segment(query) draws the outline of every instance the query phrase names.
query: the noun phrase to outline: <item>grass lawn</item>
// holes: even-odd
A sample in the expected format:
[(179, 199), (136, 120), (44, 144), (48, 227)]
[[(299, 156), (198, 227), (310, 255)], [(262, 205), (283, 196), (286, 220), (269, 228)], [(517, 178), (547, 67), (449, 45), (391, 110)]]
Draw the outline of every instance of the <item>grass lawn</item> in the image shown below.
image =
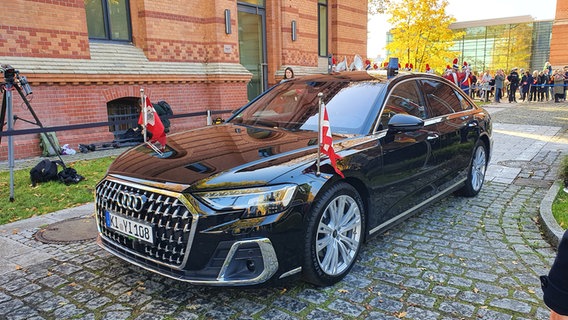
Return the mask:
[(564, 192), (562, 187), (559, 191), (552, 205), (552, 210), (553, 214), (560, 226), (564, 229), (568, 229), (568, 193)]
[(4, 224), (15, 221), (56, 211), (67, 208), (73, 207), (94, 201), (94, 189), (97, 182), (103, 177), (106, 172), (108, 167), (115, 157), (107, 157), (103, 158), (90, 160), (83, 160), (65, 164), (75, 169), (78, 173), (86, 178), (77, 184), (73, 184), (68, 186), (58, 181), (53, 181), (37, 184), (34, 188), (32, 186), (29, 173), (29, 169), (14, 171), (14, 197), (15, 201), (9, 202), (10, 191), (10, 187), (9, 183), (10, 179), (9, 172), (0, 172), (0, 224)]
[[(564, 187), (568, 188), (568, 183), (564, 184), (566, 185), (562, 185), (553, 203), (552, 208), (552, 212), (555, 218), (559, 224), (563, 229), (568, 229), (568, 193), (563, 191)], [(568, 156), (564, 156), (561, 163), (559, 171), (559, 178), (565, 182), (568, 182)]]

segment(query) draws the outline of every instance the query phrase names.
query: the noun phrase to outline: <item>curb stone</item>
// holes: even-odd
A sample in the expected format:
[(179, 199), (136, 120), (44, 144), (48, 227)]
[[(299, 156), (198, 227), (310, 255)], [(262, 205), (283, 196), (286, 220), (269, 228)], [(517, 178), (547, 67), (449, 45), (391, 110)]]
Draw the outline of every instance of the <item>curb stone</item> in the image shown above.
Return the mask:
[(558, 247), (559, 243), (559, 239), (561, 239), (563, 235), (564, 231), (557, 222), (553, 215), (552, 210), (552, 204), (558, 192), (561, 188), (561, 181), (556, 181), (551, 187), (541, 202), (540, 206), (539, 215), (541, 228), (543, 232), (545, 237), (553, 246)]

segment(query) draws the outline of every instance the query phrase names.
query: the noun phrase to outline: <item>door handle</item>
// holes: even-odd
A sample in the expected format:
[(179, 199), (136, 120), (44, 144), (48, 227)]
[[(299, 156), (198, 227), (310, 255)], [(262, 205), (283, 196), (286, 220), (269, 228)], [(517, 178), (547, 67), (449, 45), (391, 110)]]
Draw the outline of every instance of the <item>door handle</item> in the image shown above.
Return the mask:
[(440, 137), (439, 136), (437, 133), (428, 133), (428, 135), (426, 139), (429, 141), (436, 140)]

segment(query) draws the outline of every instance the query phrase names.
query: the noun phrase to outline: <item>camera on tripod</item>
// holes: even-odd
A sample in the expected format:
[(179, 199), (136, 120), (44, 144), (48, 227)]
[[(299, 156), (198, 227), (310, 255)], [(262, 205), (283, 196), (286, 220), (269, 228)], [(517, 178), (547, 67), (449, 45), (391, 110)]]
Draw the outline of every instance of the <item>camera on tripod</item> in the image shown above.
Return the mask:
[(27, 96), (28, 95), (33, 93), (33, 92), (31, 87), (28, 82), (26, 77), (24, 76), (20, 76), (19, 74), (19, 70), (17, 70), (11, 66), (9, 65), (2, 65), (1, 68), (3, 74), (4, 72), (4, 78), (6, 83), (14, 86), (16, 78), (18, 80), (19, 84)]
[(9, 65), (2, 65), (1, 67), (2, 71), (4, 74), (5, 81), (10, 84), (14, 82), (15, 79), (17, 74), (19, 74), (19, 71)]

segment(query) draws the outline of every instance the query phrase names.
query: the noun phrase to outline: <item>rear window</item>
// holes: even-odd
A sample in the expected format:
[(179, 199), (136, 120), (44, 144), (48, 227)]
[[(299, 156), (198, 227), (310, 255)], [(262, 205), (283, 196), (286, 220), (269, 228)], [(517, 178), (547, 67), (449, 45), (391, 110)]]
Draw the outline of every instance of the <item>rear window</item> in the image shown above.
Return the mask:
[(436, 117), (446, 115), (462, 110), (462, 105), (452, 87), (442, 82), (431, 80), (421, 80), (423, 89), (426, 95), (431, 111), (431, 117)]

